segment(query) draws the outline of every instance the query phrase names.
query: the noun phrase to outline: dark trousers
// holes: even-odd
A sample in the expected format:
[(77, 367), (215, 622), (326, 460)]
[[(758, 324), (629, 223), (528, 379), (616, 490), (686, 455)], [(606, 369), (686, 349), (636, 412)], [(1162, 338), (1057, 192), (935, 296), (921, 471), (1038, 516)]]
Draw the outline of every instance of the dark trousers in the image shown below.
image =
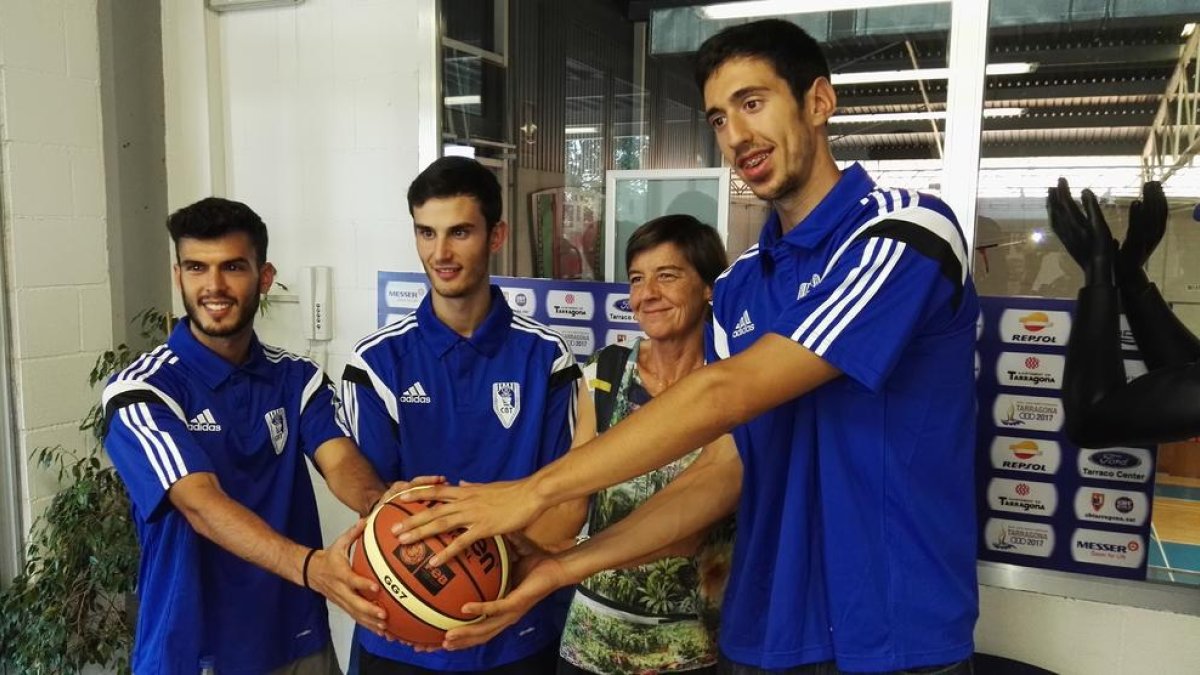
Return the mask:
[[(458, 675), (555, 675), (558, 658), (558, 646), (556, 642), (545, 649), (519, 661), (496, 668), (477, 671), (452, 671)], [(438, 671), (426, 669), (375, 656), (361, 647), (358, 651), (358, 675), (437, 675), (445, 671)]]
[[(844, 671), (839, 670), (834, 662), (824, 662), (786, 669), (768, 670), (736, 663), (728, 660), (722, 656), (718, 666), (718, 674), (723, 675), (846, 675)], [(910, 670), (894, 671), (880, 675), (973, 675), (972, 661), (968, 659), (960, 662), (935, 666), (917, 668)]]

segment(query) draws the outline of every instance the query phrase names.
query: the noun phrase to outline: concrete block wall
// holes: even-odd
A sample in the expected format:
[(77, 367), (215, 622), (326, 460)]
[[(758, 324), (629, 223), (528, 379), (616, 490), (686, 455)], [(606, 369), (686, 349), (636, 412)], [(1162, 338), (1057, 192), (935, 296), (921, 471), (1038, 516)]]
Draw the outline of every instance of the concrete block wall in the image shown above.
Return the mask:
[(57, 488), (55, 479), (29, 464), (29, 452), (38, 446), (58, 444), (81, 447), (87, 439), (75, 428), (97, 395), (85, 382), (95, 357), (112, 344), (111, 302), (108, 271), (106, 208), (102, 137), (96, 0), (6, 0), (0, 3), (0, 144), (2, 217), (6, 290), (11, 325), (9, 365), (13, 382), (25, 531)]

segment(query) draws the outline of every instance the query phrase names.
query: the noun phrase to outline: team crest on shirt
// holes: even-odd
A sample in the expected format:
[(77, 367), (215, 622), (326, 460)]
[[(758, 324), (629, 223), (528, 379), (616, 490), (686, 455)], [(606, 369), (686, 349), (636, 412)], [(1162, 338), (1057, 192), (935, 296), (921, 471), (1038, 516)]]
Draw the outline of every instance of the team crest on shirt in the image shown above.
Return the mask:
[(520, 384), (516, 382), (495, 382), (493, 386), (493, 409), (497, 417), (505, 429), (511, 428), (520, 411)]
[(266, 413), (265, 418), (273, 446), (277, 455), (281, 454), (286, 446), (288, 435), (288, 428), (285, 413), (285, 409), (281, 407)]

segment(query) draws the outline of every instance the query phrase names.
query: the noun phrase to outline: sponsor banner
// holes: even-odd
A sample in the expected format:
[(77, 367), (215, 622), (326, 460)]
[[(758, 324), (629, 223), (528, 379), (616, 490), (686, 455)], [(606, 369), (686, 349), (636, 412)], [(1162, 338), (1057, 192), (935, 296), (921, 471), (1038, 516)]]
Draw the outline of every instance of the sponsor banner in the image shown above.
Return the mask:
[(1146, 521), (1149, 511), (1148, 499), (1145, 493), (1096, 487), (1083, 486), (1075, 493), (1074, 508), (1076, 518), (1087, 521), (1135, 527), (1143, 525)]
[(999, 328), (1001, 341), (1005, 343), (1053, 346), (1063, 346), (1067, 343), (1071, 324), (1070, 313), (1063, 311), (1012, 308), (1004, 310), (1001, 316)]
[(606, 296), (605, 307), (607, 319), (612, 322), (636, 323), (636, 321), (630, 302), (628, 293), (611, 293)]
[(991, 447), (991, 466), (996, 469), (1041, 474), (1055, 474), (1060, 467), (1062, 456), (1061, 446), (1058, 442), (1050, 440), (1022, 438), (1007, 436), (997, 436), (993, 441)]
[[(586, 331), (559, 330), (573, 342), (573, 351), (584, 358), (610, 342), (628, 341), (640, 332), (628, 303), (629, 284), (585, 281), (520, 278), (492, 276), (490, 281), (499, 288), (513, 312), (548, 326), (557, 323)], [(424, 272), (399, 272), (379, 271), (377, 275), (376, 293), (377, 327), (382, 327), (398, 320), (417, 307), (428, 292), (428, 281)]]
[(1079, 475), (1084, 478), (1139, 483), (1146, 483), (1154, 473), (1153, 460), (1151, 451), (1145, 448), (1107, 448), (1105, 449), (1080, 449), (1078, 463)]
[(554, 320), (563, 319), (585, 321), (590, 321), (594, 315), (594, 298), (591, 292), (581, 291), (549, 290), (546, 295), (546, 313), (549, 319)]
[(1061, 401), (1056, 398), (1007, 394), (1000, 394), (996, 398), (993, 408), (993, 418), (996, 425), (1002, 428), (1054, 432), (1059, 431), (1063, 425), (1063, 410)]
[(606, 332), (605, 343), (607, 345), (612, 344), (631, 345), (634, 340), (640, 337), (644, 337), (644, 333), (638, 330), (631, 330), (611, 329)]
[(1071, 541), (1071, 549), (1072, 557), (1076, 562), (1127, 568), (1137, 568), (1141, 566), (1145, 557), (1145, 541), (1142, 536), (1119, 532), (1113, 532), (1081, 528), (1074, 531)]
[(1040, 354), (1013, 352), (1004, 352), (998, 356), (996, 368), (997, 381), (1001, 386), (1014, 387), (1025, 387), (1057, 390), (1061, 389), (1065, 364), (1065, 357), (1057, 354)]
[(424, 298), (428, 291), (426, 284), (419, 282), (391, 281), (386, 284), (385, 290), (386, 306), (392, 308), (415, 310)]
[(589, 357), (596, 351), (595, 334), (591, 328), (577, 326), (551, 325), (550, 327), (564, 338), (572, 352), (578, 357)]
[(988, 550), (1014, 555), (1032, 556), (1042, 558), (1049, 558), (1053, 553), (1055, 542), (1054, 528), (1049, 524), (994, 518), (989, 518), (985, 526), (985, 544)]
[(1019, 513), (1027, 515), (1047, 517), (1053, 516), (1057, 508), (1057, 491), (1052, 483), (997, 478), (993, 478), (988, 485), (987, 494), (988, 505), (992, 510)]
[[(976, 344), (976, 398), (977, 402), (976, 487), (979, 529), (978, 559), (1093, 575), (1144, 580), (1147, 568), (1143, 542), (1151, 542), (1155, 448), (1080, 449), (1066, 434), (1066, 416), (1060, 391), (1064, 383), (1067, 345), (1075, 304), (1073, 300), (1023, 297), (980, 297), (983, 330)], [(1146, 372), (1126, 323), (1122, 318), (1121, 355), (1128, 378)], [(1004, 518), (1026, 529), (1016, 538)], [(1032, 525), (1040, 534), (1028, 531)]]
[(537, 307), (537, 296), (534, 290), (530, 288), (526, 288), (506, 286), (500, 286), (500, 289), (513, 312), (531, 317), (536, 313)]

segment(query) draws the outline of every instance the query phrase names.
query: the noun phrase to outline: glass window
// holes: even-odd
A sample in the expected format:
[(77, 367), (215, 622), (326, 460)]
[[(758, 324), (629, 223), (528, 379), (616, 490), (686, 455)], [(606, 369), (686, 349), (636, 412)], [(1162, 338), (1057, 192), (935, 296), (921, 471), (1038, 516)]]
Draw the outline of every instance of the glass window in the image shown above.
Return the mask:
[[(1161, 179), (1170, 207), (1166, 235), (1148, 264), (1148, 272), (1178, 317), (1195, 333), (1200, 333), (1200, 227), (1196, 205), (1200, 198), (1200, 170), (1190, 160), (1198, 148), (1196, 40), (1190, 33), (1199, 17), (1183, 3), (1032, 3), (1015, 0), (992, 0), (977, 212), (974, 277), (985, 302), (1049, 333), (1056, 316), (1070, 317), (1083, 274), (1049, 226), (1045, 205), (1047, 189), (1066, 176), (1077, 199), (1084, 187), (1094, 191), (1116, 239), (1125, 238), (1130, 203), (1139, 196), (1144, 179)], [(1036, 492), (1044, 485), (1057, 491), (1058, 513), (1052, 517), (988, 513), (983, 521), (985, 557), (1015, 564), (1096, 574), (1200, 585), (1200, 443), (1190, 441), (1140, 449), (1117, 449), (1111, 460), (1129, 463), (1142, 457), (1143, 480), (1123, 480), (1114, 473), (1097, 473), (1090, 464), (1098, 451), (1071, 445), (1057, 430), (1026, 427), (1022, 432), (991, 430), (992, 471), (1000, 455), (1019, 471), (999, 470), (991, 477)], [(1005, 385), (1003, 369), (988, 363), (991, 358), (1017, 364), (1016, 371), (1046, 371), (1060, 378), (1063, 347), (1000, 344), (991, 355), (987, 344), (1004, 325), (988, 325), (981, 340), (982, 379), (998, 378), (998, 395), (1031, 401), (1043, 397), (1052, 404), (1058, 393)], [(1008, 532), (1051, 532), (1057, 541), (1046, 559), (1033, 547), (1014, 546)], [(1132, 340), (1125, 342), (1127, 374), (1131, 377), (1145, 371)], [(1089, 545), (1110, 540), (1123, 547), (1121, 554), (1092, 555)], [(1056, 471), (1037, 471), (1051, 457), (1060, 462)], [(996, 419), (982, 415), (983, 434)]]

